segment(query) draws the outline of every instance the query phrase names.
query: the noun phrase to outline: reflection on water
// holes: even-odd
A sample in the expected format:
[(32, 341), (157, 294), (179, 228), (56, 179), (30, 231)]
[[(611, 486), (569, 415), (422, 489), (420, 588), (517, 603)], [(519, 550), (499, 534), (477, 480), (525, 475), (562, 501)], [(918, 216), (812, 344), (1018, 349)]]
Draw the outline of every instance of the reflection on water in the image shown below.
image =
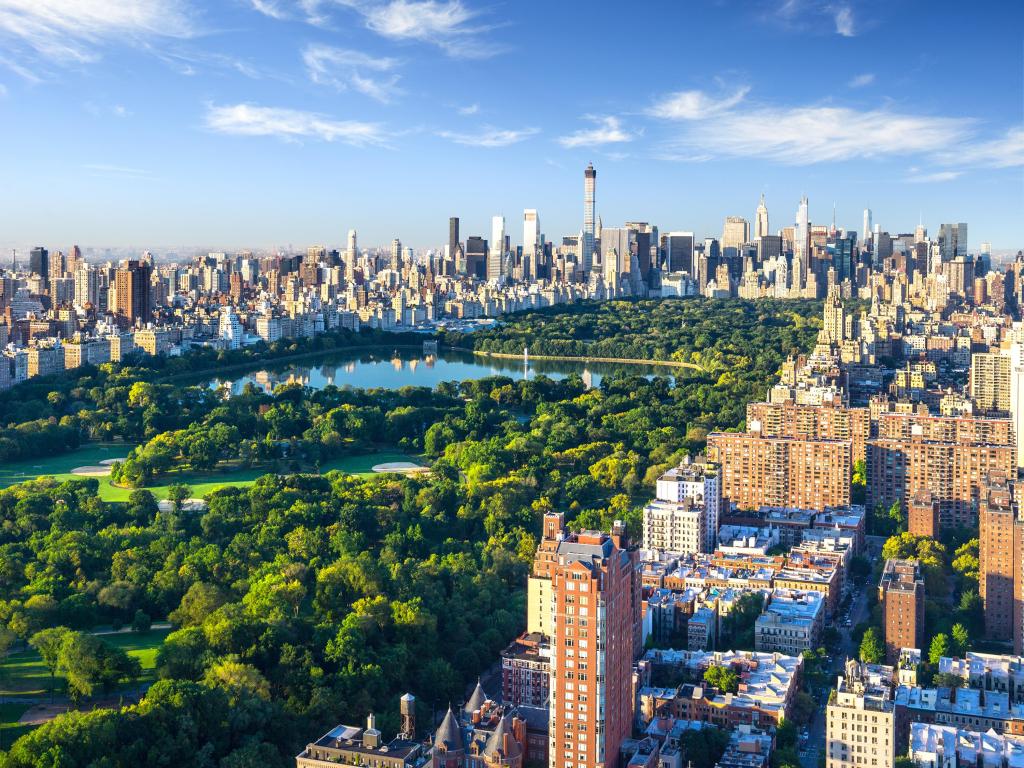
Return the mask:
[(432, 388), (442, 382), (484, 378), (493, 375), (502, 375), (517, 379), (530, 379), (542, 374), (553, 379), (563, 379), (573, 374), (579, 375), (587, 387), (599, 387), (604, 376), (616, 371), (649, 376), (671, 376), (679, 370), (655, 366), (565, 362), (537, 360), (485, 358), (466, 353), (447, 352), (439, 356), (395, 352), (390, 354), (377, 352), (328, 356), (316, 361), (272, 366), (267, 369), (240, 374), (235, 378), (216, 378), (207, 383), (212, 388), (229, 388), (233, 394), (239, 394), (248, 383), (269, 394), (279, 385), (296, 384), (317, 389), (332, 385), (340, 387), (399, 389), (404, 386), (422, 386)]

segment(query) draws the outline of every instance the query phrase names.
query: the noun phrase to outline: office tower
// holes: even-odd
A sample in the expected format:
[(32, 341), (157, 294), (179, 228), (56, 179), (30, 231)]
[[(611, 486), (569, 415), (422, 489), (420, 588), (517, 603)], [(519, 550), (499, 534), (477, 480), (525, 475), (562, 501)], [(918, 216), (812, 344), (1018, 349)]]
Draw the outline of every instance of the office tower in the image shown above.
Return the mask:
[(43, 284), (47, 284), (49, 279), (49, 254), (46, 248), (42, 247), (35, 247), (30, 252), (30, 259), (29, 266), (31, 274), (38, 275), (42, 280)]
[(402, 246), (399, 238), (394, 238), (391, 245), (391, 268), (399, 271), (403, 268), (402, 257)]
[(848, 441), (851, 446), (851, 457), (853, 462), (865, 459), (866, 443), (870, 437), (871, 421), (869, 409), (865, 407), (844, 407), (837, 404), (807, 405), (790, 401), (776, 402), (749, 402), (746, 412), (746, 423), (752, 429), (756, 427), (764, 437), (780, 437), (809, 440), (833, 440)]
[(523, 217), (523, 256), (524, 260), (535, 256), (540, 240), (540, 234), (539, 217), (536, 209), (525, 209)]
[(602, 262), (606, 272), (613, 270), (616, 275), (630, 273), (633, 257), (636, 253), (637, 245), (636, 230), (623, 227), (619, 228), (608, 227), (602, 230), (601, 244), (602, 252)]
[(505, 217), (500, 215), (492, 217), (492, 230), (487, 265), (486, 276), (487, 280), (496, 280), (502, 275), (502, 262), (505, 256)]
[(756, 211), (755, 222), (755, 241), (770, 234), (768, 210), (765, 203), (764, 195), (762, 192), (759, 204)]
[(748, 433), (711, 433), (707, 437), (709, 459), (718, 463), (721, 469), (721, 489), (723, 509), (732, 504), (742, 509), (756, 509), (766, 505), (820, 510), (828, 506), (847, 506), (850, 502), (850, 485), (852, 474), (852, 446), (850, 440), (807, 439), (763, 436), (759, 424), (748, 424)]
[(460, 221), (458, 217), (451, 217), (449, 220), (449, 233), (447, 254), (448, 258), (454, 259), (456, 248), (460, 241), (459, 227)]
[(694, 232), (669, 232), (666, 237), (665, 267), (668, 272), (686, 272), (694, 276)]
[(757, 251), (756, 253), (758, 262), (763, 264), (766, 261), (780, 257), (783, 252), (782, 236), (766, 234), (757, 239)]
[(1013, 486), (1004, 473), (992, 472), (986, 479), (981, 489), (979, 509), (979, 594), (982, 600), (985, 632), (987, 638), (1000, 641), (1014, 640), (1015, 653), (1020, 653), (1021, 619), (1021, 585), (1024, 567), (1022, 560), (1022, 544), (1024, 540), (1024, 523), (1018, 519), (1018, 509)]
[(841, 283), (845, 280), (853, 278), (857, 259), (856, 236), (853, 232), (844, 236), (836, 237), (831, 246), (833, 264), (836, 274), (836, 281)]
[(152, 319), (151, 266), (145, 261), (129, 260), (123, 267), (118, 268), (115, 274), (115, 292), (116, 296), (115, 313), (128, 321), (129, 325), (144, 324)]
[(925, 226), (919, 223), (915, 229), (914, 240), (915, 244), (927, 242), (927, 230)]
[(946, 223), (940, 225), (938, 240), (939, 251), (943, 262), (951, 261), (958, 256), (967, 255), (967, 224), (962, 222), (957, 224)]
[(884, 639), (887, 663), (894, 664), (898, 659), (902, 648), (921, 648), (923, 640), (925, 586), (919, 563), (913, 560), (886, 560), (878, 590), (879, 600), (883, 610)]
[(808, 213), (808, 197), (803, 196), (797, 211), (793, 237), (794, 241), (793, 250), (794, 254), (792, 284), (794, 291), (802, 291), (806, 284), (809, 257), (810, 237)]
[(877, 436), (868, 441), (866, 455), (867, 487), (867, 505), (873, 507), (878, 504), (888, 507), (897, 502), (904, 506), (919, 494), (928, 492), (939, 505), (940, 529), (978, 525), (978, 502), (981, 484), (993, 469), (1011, 475), (1015, 470), (1015, 444), (1010, 419), (958, 416), (937, 416), (901, 413), (880, 413), (876, 423)]
[(897, 751), (902, 754), (906, 748), (906, 743), (897, 744), (897, 729), (894, 694), (890, 675), (854, 660), (847, 660), (844, 676), (840, 676), (834, 694), (827, 705), (825, 746), (826, 768), (894, 768)]
[(479, 236), (471, 236), (466, 240), (465, 250), (466, 274), (470, 276), (481, 280), (486, 279), (488, 254), (488, 245), (486, 240)]
[(862, 244), (862, 250), (870, 250), (870, 246), (872, 229), (872, 212), (870, 208), (865, 208), (863, 213)]
[(619, 746), (631, 733), (633, 718), (632, 670), (639, 619), (639, 594), (635, 551), (629, 552), (622, 523), (615, 523), (611, 535), (593, 530), (564, 535), (555, 544), (553, 553), (538, 550), (538, 557), (550, 573), (552, 626), (549, 725), (549, 767), (556, 768), (571, 764), (575, 768), (619, 768)]
[(745, 218), (736, 216), (729, 216), (725, 218), (721, 243), (722, 250), (729, 249), (738, 249), (748, 241), (749, 231), (749, 224)]
[(1009, 356), (998, 352), (972, 353), (970, 372), (970, 394), (976, 408), (983, 413), (993, 413), (1008, 414), (1011, 409), (1011, 360)]
[(584, 174), (585, 179), (584, 190), (584, 214), (583, 237), (581, 264), (585, 275), (590, 273), (592, 266), (593, 255), (595, 248), (595, 204), (596, 182), (596, 171), (589, 162)]

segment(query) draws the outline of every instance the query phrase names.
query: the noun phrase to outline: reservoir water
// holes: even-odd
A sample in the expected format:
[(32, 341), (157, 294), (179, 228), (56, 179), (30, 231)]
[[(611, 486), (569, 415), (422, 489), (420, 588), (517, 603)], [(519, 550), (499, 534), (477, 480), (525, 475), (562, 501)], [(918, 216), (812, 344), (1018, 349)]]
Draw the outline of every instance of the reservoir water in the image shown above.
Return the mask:
[(681, 373), (681, 369), (662, 366), (493, 358), (462, 352), (446, 351), (439, 355), (424, 355), (411, 351), (385, 351), (377, 350), (352, 353), (335, 353), (322, 357), (277, 365), (269, 364), (264, 368), (209, 380), (208, 385), (214, 388), (229, 388), (233, 394), (239, 394), (248, 383), (268, 393), (281, 384), (298, 383), (316, 390), (331, 385), (340, 387), (397, 389), (406, 386), (433, 387), (442, 382), (478, 379), (499, 375), (517, 379), (531, 379), (542, 375), (554, 379), (563, 379), (573, 374), (579, 375), (588, 386), (599, 386), (603, 377), (618, 372), (635, 375), (675, 377)]

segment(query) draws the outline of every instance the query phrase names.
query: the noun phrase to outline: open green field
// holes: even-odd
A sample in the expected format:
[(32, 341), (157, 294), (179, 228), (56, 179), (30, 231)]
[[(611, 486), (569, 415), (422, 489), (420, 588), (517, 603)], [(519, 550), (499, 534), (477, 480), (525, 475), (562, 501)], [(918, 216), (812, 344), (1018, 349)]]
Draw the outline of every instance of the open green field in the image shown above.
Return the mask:
[[(39, 655), (34, 649), (29, 649), (10, 654), (0, 669), (0, 697), (20, 696), (39, 697), (48, 695), (50, 676)], [(124, 632), (100, 635), (100, 639), (109, 644), (123, 649), (130, 655), (138, 658), (144, 672), (138, 682), (153, 681), (157, 652), (170, 630), (166, 629), (154, 629), (144, 633)], [(64, 687), (63, 677), (56, 675), (55, 690), (60, 692)]]
[[(52, 476), (58, 481), (83, 478), (70, 472), (74, 468), (96, 464), (105, 459), (117, 459), (126, 457), (132, 445), (112, 443), (90, 445), (60, 456), (0, 465), (0, 488), (45, 476)], [(162, 484), (146, 488), (159, 500), (166, 499), (170, 485), (184, 483), (191, 488), (193, 497), (202, 497), (222, 487), (231, 486), (248, 487), (269, 470), (265, 468), (241, 468), (227, 471), (198, 473), (186, 472), (175, 475)], [(374, 465), (387, 462), (410, 461), (417, 462), (416, 458), (399, 452), (383, 451), (379, 453), (341, 457), (326, 463), (320, 468), (322, 473), (334, 470), (370, 477)], [(98, 477), (99, 497), (106, 501), (127, 501), (133, 489), (114, 486), (108, 477)]]

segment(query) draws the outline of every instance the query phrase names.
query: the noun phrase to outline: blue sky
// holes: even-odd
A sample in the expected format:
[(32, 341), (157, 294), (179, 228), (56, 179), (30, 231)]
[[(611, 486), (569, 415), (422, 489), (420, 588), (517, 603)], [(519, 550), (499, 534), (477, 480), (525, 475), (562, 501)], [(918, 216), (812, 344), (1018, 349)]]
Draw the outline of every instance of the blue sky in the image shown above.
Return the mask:
[(418, 248), (445, 243), (448, 215), (461, 216), (464, 234), (489, 234), (491, 215), (504, 213), (514, 240), (520, 238), (522, 209), (536, 208), (549, 239), (578, 231), (582, 221), (582, 169), (592, 160), (598, 170), (598, 211), (607, 227), (631, 219), (716, 236), (726, 215), (753, 216), (760, 192), (766, 194), (773, 229), (792, 223), (800, 194), (808, 194), (812, 221), (830, 222), (835, 202), (840, 226), (859, 230), (865, 204), (885, 230), (912, 231), (920, 216), (933, 234), (942, 220), (968, 221), (972, 247), (987, 239), (996, 249), (1024, 247), (1024, 86), (1021, 37), (1024, 3), (885, 2), (802, 0), (637, 3), (453, 0), (0, 0), (0, 246), (198, 246), (229, 248), (340, 244), (353, 226), (365, 245), (388, 243), (395, 236)]

